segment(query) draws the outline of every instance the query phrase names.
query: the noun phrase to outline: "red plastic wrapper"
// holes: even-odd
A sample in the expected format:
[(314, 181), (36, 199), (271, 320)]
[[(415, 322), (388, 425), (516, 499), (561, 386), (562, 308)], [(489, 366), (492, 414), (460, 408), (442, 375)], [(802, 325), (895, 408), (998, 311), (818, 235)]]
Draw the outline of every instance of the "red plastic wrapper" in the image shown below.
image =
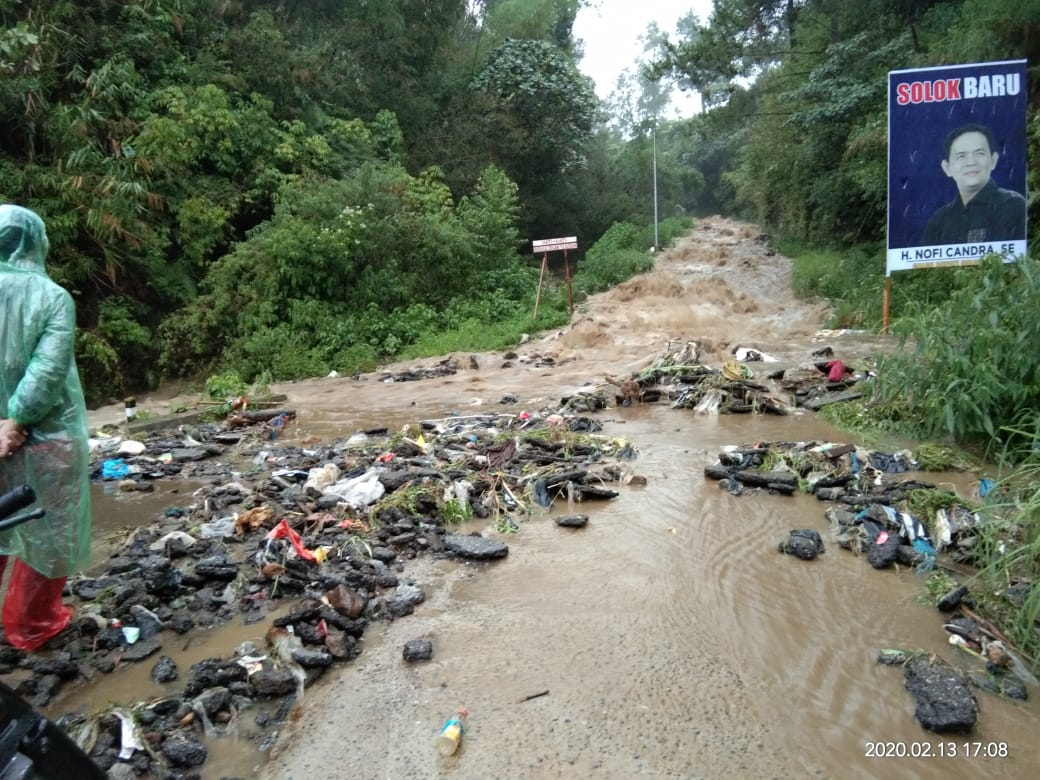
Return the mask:
[(286, 519), (282, 519), (267, 535), (268, 539), (288, 538), (298, 556), (308, 561), (315, 562), (315, 554), (305, 547), (299, 534), (290, 527)]

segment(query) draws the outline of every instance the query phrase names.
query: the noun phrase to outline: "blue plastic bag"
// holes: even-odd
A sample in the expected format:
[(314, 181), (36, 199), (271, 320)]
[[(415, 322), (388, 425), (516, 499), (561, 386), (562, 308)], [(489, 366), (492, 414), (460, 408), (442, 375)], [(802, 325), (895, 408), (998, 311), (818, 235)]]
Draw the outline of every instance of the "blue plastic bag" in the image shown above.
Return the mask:
[(121, 459), (111, 459), (103, 461), (102, 468), (102, 478), (107, 480), (120, 479), (126, 476), (130, 473), (130, 467)]

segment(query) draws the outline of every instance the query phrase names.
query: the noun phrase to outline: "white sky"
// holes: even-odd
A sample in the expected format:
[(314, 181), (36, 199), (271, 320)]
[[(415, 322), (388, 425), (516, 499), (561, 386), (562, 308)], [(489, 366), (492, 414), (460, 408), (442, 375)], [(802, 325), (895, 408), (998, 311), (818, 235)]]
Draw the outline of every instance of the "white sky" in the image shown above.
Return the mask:
[[(577, 13), (573, 35), (584, 42), (584, 55), (578, 67), (595, 81), (597, 95), (605, 100), (614, 90), (617, 78), (625, 70), (635, 71), (637, 62), (643, 59), (642, 46), (639, 41), (651, 21), (655, 22), (662, 31), (674, 40), (677, 20), (691, 11), (696, 14), (702, 24), (706, 24), (713, 5), (713, 0), (593, 0), (592, 7), (584, 7)], [(699, 98), (675, 89), (671, 98), (678, 114), (689, 117), (699, 110)]]

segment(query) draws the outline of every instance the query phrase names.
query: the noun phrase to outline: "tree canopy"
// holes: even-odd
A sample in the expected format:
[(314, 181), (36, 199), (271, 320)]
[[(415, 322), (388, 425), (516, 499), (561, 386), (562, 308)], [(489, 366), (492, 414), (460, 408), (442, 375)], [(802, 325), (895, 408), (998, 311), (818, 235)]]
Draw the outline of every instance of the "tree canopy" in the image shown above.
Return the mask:
[[(476, 321), (487, 312), (520, 311), (531, 290), (529, 240), (575, 233), (586, 248), (618, 223), (649, 224), (657, 195), (662, 217), (715, 212), (747, 217), (803, 241), (842, 246), (883, 238), (886, 179), (885, 73), (893, 68), (1013, 57), (1038, 62), (1040, 10), (1028, 0), (862, 0), (717, 0), (707, 21), (687, 16), (673, 34), (651, 28), (645, 65), (616, 102), (626, 113), (612, 120), (578, 67), (583, 43), (573, 37), (574, 19), (587, 0), (307, 0), (97, 0), (0, 0), (0, 198), (38, 210), (51, 236), (50, 272), (78, 301), (78, 362), (93, 400), (218, 367), (279, 375), (362, 369), (398, 354), (426, 334)], [(664, 119), (660, 105), (667, 92), (656, 78), (700, 91), (706, 111), (690, 119)], [(1030, 88), (1030, 141), (1035, 158), (1040, 136), (1035, 85)]]

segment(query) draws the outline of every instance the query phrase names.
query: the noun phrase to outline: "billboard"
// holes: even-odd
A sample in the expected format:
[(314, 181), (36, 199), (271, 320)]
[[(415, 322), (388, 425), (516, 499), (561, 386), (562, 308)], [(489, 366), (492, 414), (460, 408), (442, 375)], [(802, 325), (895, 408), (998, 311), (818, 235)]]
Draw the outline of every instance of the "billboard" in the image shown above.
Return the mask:
[(886, 276), (894, 271), (975, 264), (986, 254), (996, 253), (1011, 261), (1026, 253), (1026, 59), (895, 71), (888, 73), (889, 137), (887, 254)]

